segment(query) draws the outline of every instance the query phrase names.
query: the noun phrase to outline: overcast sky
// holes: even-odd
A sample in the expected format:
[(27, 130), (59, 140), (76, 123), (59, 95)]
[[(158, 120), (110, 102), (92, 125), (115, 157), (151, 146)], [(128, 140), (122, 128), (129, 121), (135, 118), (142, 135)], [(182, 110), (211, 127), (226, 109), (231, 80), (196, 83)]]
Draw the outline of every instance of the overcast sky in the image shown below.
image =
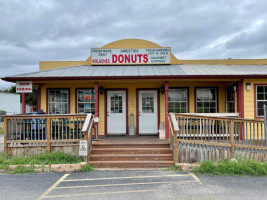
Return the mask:
[[(0, 77), (38, 71), (38, 61), (69, 60), (86, 60), (90, 54), (90, 48), (99, 47), (116, 40), (130, 38), (145, 39), (163, 46), (172, 46), (172, 52), (179, 59), (200, 59), (249, 58), (267, 58), (267, 0), (180, 0), (169, 1), (165, 0), (98, 0), (91, 1), (85, 0), (0, 0)], [(8, 82), (0, 81), (0, 88), (5, 88), (10, 86)]]

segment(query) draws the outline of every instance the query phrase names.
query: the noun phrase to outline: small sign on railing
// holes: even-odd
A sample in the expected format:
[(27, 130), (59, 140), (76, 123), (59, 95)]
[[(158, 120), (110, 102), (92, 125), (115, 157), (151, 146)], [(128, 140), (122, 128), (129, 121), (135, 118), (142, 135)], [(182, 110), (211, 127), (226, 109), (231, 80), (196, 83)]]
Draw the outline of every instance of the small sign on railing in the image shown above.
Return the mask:
[(79, 151), (79, 156), (88, 156), (88, 149), (87, 146), (88, 148), (87, 140), (80, 140)]

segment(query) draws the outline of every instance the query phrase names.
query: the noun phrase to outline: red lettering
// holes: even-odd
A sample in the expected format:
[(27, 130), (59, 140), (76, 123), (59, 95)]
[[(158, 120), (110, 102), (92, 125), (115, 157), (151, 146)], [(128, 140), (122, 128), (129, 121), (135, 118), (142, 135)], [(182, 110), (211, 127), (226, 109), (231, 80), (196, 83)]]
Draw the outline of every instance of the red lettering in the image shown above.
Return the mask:
[(139, 63), (141, 63), (142, 54), (137, 54), (137, 55), (139, 59)]
[[(136, 63), (137, 60), (137, 56), (135, 55), (131, 55), (131, 57), (132, 63)], [(134, 59), (135, 56), (135, 61)]]
[(118, 59), (119, 63), (123, 63), (124, 62), (124, 58), (122, 54), (121, 53), (118, 57)]
[(125, 56), (125, 63), (131, 63), (130, 54), (126, 55)]
[(93, 58), (92, 63), (110, 63), (110, 60), (108, 59), (94, 59)]
[(144, 54), (143, 58), (144, 56), (143, 62), (146, 63), (148, 62), (148, 54)]
[(84, 100), (94, 100), (94, 96), (92, 95), (81, 95), (81, 99)]
[(112, 55), (112, 63), (117, 63), (117, 55)]

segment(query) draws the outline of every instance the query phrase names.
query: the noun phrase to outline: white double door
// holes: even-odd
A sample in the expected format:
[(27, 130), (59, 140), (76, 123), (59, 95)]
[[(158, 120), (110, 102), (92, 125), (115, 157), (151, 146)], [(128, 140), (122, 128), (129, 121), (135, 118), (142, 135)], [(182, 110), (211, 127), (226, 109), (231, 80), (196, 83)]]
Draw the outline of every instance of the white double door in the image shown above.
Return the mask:
[(126, 91), (114, 90), (110, 91), (107, 91), (107, 134), (110, 135), (126, 135)]
[(139, 97), (139, 135), (154, 135), (158, 134), (158, 115), (157, 94), (157, 90), (139, 90), (138, 99)]

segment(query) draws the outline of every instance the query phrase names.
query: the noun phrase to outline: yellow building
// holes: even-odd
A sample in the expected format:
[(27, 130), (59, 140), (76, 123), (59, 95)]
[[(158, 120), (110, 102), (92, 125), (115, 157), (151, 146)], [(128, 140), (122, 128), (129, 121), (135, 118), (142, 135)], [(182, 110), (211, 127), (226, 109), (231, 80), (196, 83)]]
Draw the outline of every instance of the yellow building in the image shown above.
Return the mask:
[[(181, 60), (172, 55), (170, 47), (164, 47), (148, 41), (135, 39), (126, 39), (110, 43), (100, 48), (92, 48), (90, 57), (84, 61), (40, 61), (39, 72), (1, 78), (9, 82), (25, 81), (32, 81), (32, 84), (39, 87), (38, 94), (38, 111), (42, 110), (48, 114), (88, 113), (92, 111), (99, 119), (98, 135), (127, 135), (131, 121), (131, 114), (137, 135), (153, 135), (158, 134), (159, 125), (163, 124), (168, 127), (167, 117), (169, 112), (182, 113), (224, 113), (237, 112), (241, 118), (249, 118), (254, 119), (263, 117), (263, 106), (267, 101), (267, 59), (236, 59), (214, 60)], [(168, 130), (165, 138), (169, 137)]]

